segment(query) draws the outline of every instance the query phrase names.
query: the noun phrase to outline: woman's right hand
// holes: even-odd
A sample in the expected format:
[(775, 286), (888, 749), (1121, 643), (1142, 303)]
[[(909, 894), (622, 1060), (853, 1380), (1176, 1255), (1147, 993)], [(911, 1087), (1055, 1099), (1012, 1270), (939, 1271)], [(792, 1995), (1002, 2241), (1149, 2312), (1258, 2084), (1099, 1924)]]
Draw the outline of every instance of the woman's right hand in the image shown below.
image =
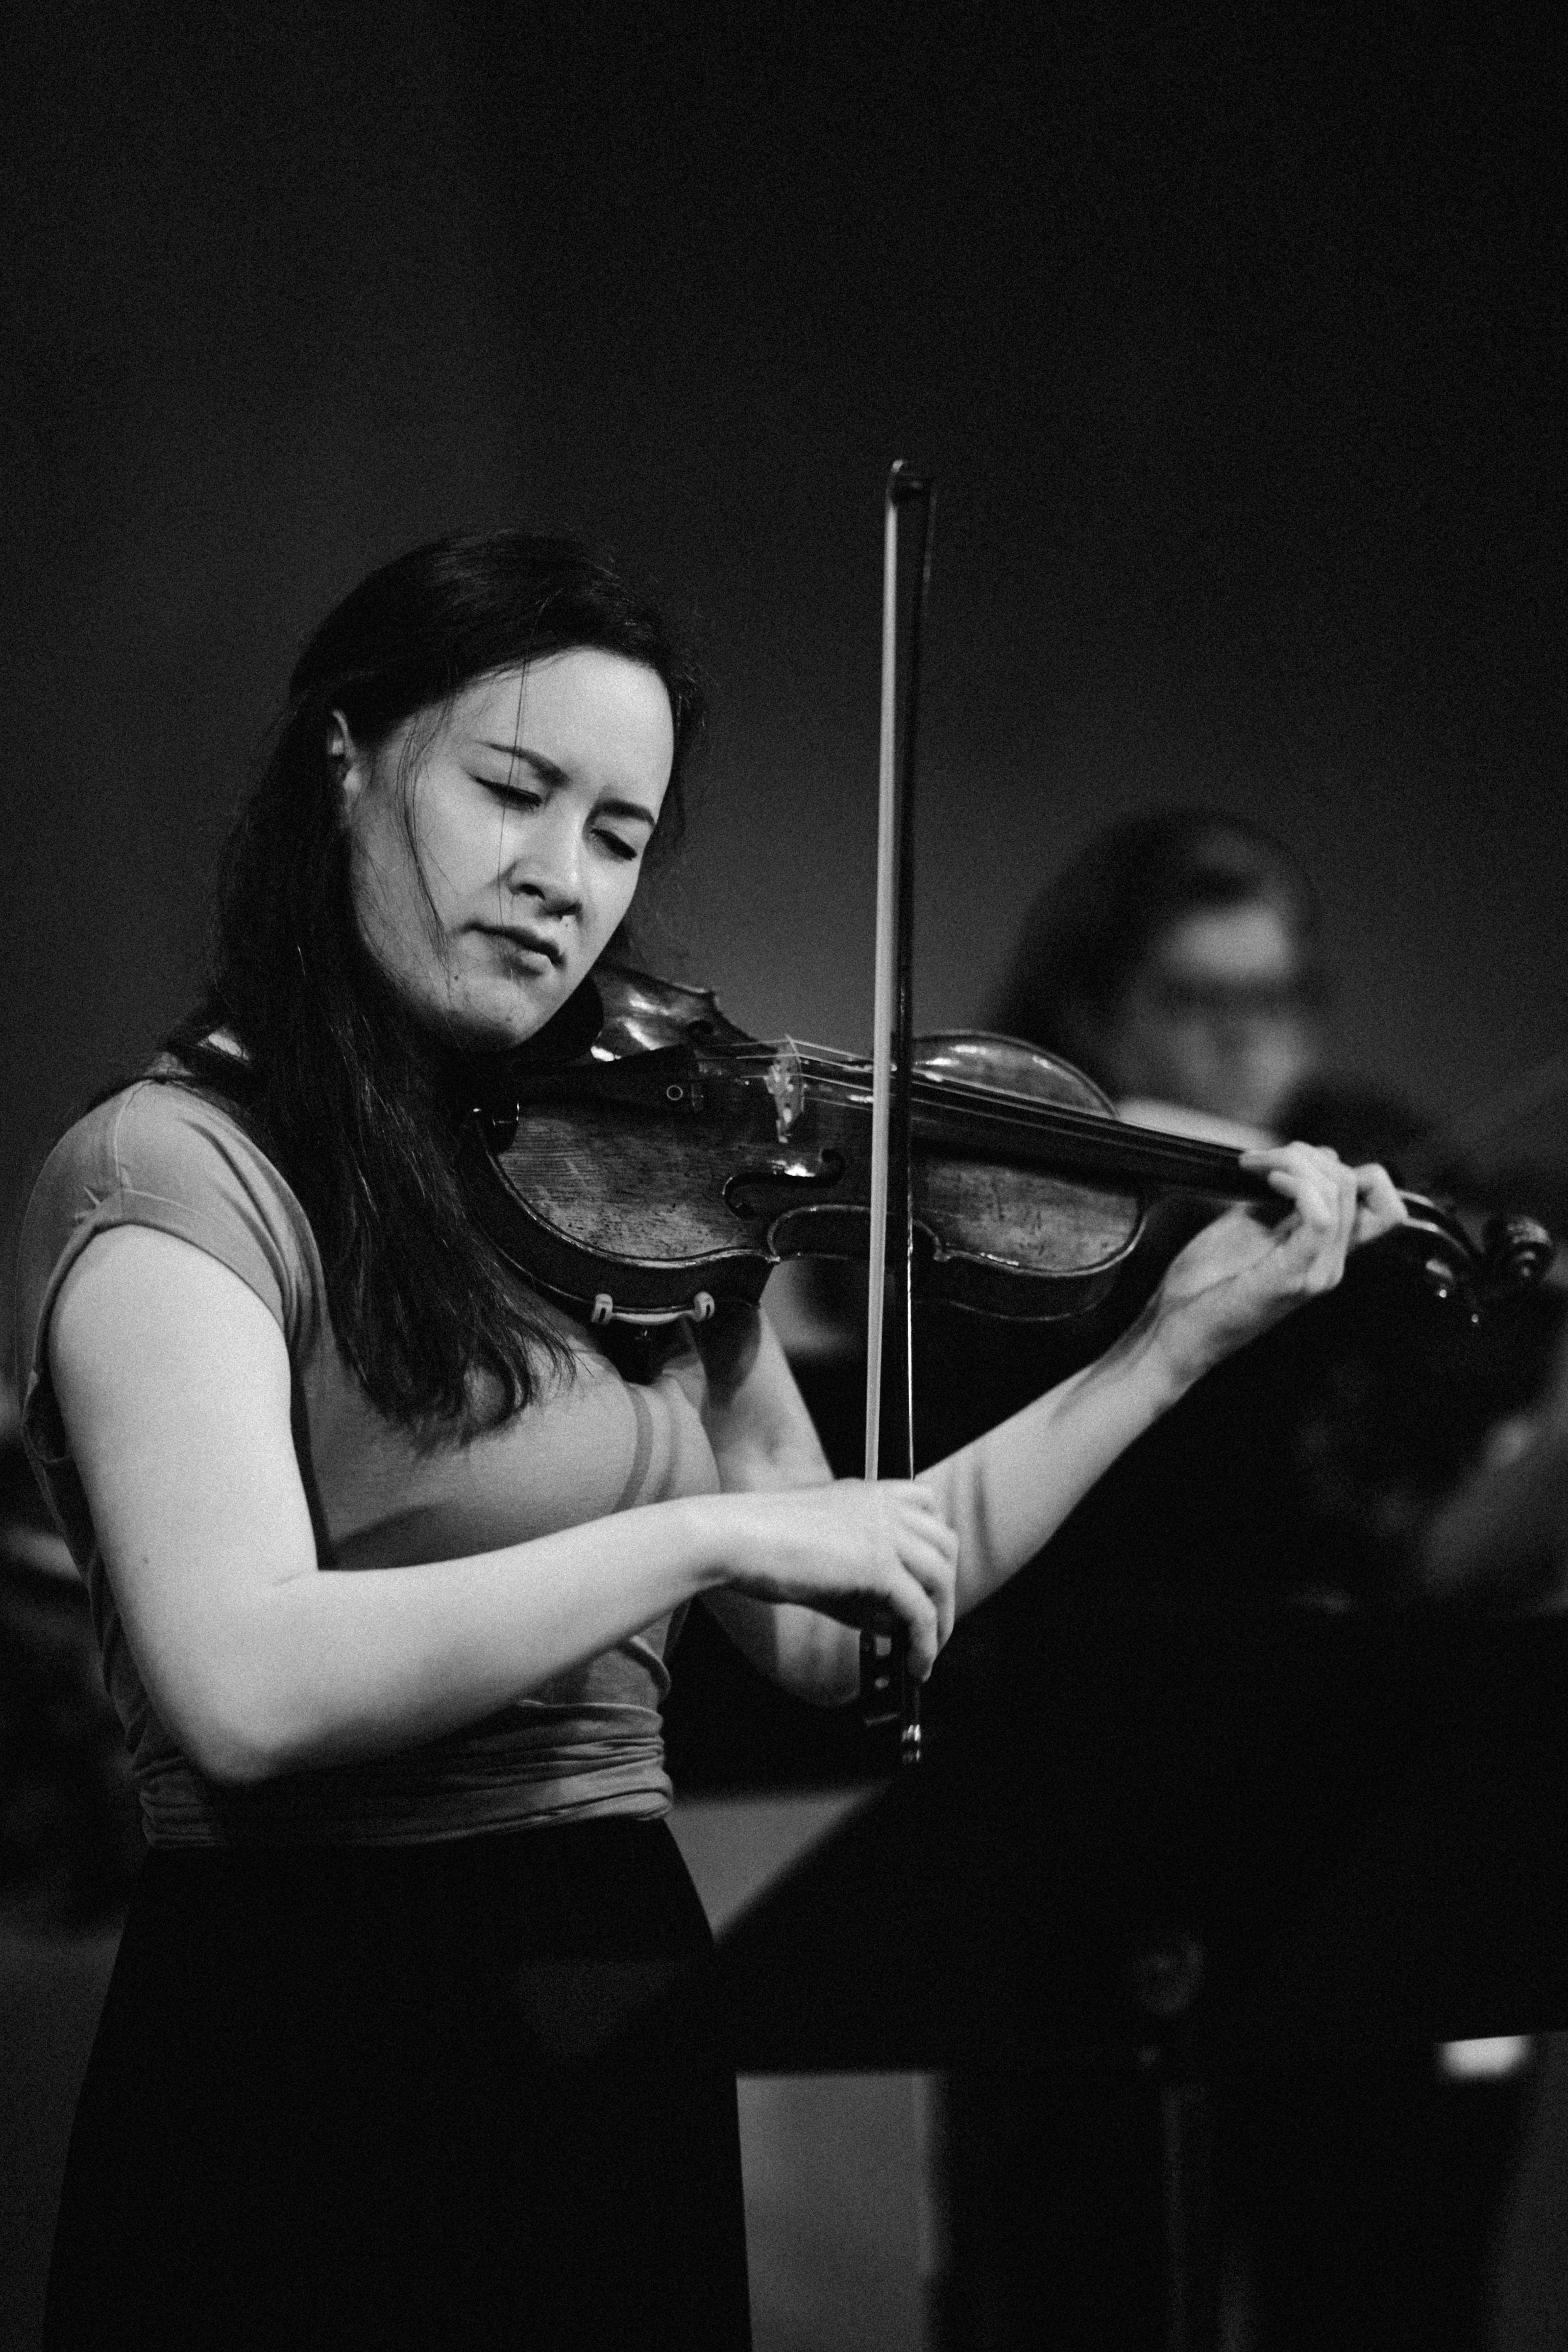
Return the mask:
[(889, 1617), (906, 1630), (910, 1671), (923, 1681), (952, 1631), (959, 1544), (931, 1488), (918, 1481), (842, 1480), (809, 1487), (727, 1494), (708, 1498), (723, 1515), (730, 1589), (761, 1601), (803, 1604), (855, 1628)]

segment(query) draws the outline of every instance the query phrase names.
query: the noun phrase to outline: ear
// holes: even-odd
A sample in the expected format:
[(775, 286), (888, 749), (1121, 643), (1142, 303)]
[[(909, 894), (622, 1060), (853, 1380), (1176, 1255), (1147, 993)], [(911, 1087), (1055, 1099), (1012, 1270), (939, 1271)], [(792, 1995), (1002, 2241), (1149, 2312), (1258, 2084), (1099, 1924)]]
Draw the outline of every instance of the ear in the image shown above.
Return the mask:
[(328, 761), (340, 795), (342, 813), (345, 818), (351, 814), (371, 773), (371, 761), (358, 748), (342, 711), (334, 709), (331, 715), (326, 743)]

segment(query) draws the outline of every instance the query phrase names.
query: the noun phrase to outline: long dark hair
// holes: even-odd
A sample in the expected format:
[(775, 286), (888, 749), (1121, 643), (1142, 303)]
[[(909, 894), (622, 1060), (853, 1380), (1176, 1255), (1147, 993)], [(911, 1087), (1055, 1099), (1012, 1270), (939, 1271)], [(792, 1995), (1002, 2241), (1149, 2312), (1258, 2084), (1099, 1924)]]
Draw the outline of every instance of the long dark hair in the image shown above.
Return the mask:
[(1030, 908), (990, 1018), (994, 1028), (1063, 1054), (1103, 1084), (1112, 1076), (1100, 1057), (1128, 988), (1170, 929), (1190, 915), (1263, 901), (1277, 910), (1296, 946), (1303, 999), (1320, 997), (1326, 984), (1318, 900), (1306, 874), (1288, 849), (1262, 828), (1224, 812), (1200, 807), (1181, 807), (1139, 813), (1105, 827), (1046, 886)]
[[(399, 558), (363, 580), (322, 623), (298, 660), (270, 758), (226, 846), (218, 893), (209, 990), (168, 1043), (179, 1062), (201, 1085), (227, 1094), (253, 1123), (305, 1209), (321, 1252), (333, 1329), (344, 1355), (377, 1408), (400, 1424), (432, 1433), (444, 1423), (467, 1431), (503, 1421), (534, 1398), (542, 1373), (568, 1371), (571, 1356), (557, 1326), (509, 1273), (468, 1209), (455, 1150), (453, 1054), (418, 1027), (363, 947), (352, 899), (348, 839), (328, 749), (331, 713), (341, 710), (356, 742), (372, 753), (416, 712), (438, 710), (474, 679), (582, 646), (610, 651), (653, 669), (668, 689), (674, 723), (674, 770), (649, 855), (668, 849), (682, 825), (684, 777), (704, 714), (700, 686), (653, 605), (607, 563), (574, 541), (508, 531), (440, 539)], [(243, 1060), (210, 1044), (215, 1030), (233, 1036)]]

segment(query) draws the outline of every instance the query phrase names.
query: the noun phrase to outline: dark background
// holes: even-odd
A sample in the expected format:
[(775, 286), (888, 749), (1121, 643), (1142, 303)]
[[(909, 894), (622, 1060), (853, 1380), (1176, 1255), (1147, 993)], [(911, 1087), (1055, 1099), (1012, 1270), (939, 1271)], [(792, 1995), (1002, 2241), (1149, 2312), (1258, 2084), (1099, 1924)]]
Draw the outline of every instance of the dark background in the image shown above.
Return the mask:
[[(662, 955), (753, 1029), (864, 1045), (869, 1028), (881, 478), (895, 455), (929, 466), (941, 484), (922, 769), (918, 1015), (929, 1026), (976, 1018), (1036, 884), (1105, 816), (1149, 801), (1199, 797), (1259, 816), (1298, 846), (1323, 887), (1342, 979), (1337, 1058), (1453, 1114), (1564, 1043), (1563, 54), (1552, 8), (1237, 10), (1148, 28), (1143, 10), (1067, 6), (928, 16), (875, 7), (350, 5), (108, 8), (79, 0), (21, 0), (4, 59), (15, 208), (4, 338), (6, 862), (4, 1214), (67, 1116), (176, 1015), (195, 982), (214, 856), (302, 635), (368, 566), (437, 529), (523, 519), (584, 530), (653, 573), (704, 648), (719, 713), (689, 861), (667, 895)], [(1506, 1139), (1562, 1151), (1561, 1102)]]

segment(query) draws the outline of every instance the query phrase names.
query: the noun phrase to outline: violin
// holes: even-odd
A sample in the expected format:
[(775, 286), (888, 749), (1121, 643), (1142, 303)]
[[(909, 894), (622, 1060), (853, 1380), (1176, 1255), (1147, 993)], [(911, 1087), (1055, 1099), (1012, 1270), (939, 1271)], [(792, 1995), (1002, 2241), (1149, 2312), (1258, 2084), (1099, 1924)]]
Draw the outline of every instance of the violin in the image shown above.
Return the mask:
[[(519, 1056), (466, 1116), (458, 1154), (477, 1212), (502, 1254), (536, 1286), (597, 1326), (704, 1320), (725, 1300), (756, 1301), (775, 1265), (798, 1255), (867, 1260), (869, 1231), (870, 1064), (827, 1049), (752, 1039), (722, 1013), (712, 992), (626, 969), (600, 969), (575, 1024), (593, 1042), (562, 1059)], [(1152, 1202), (1168, 1196), (1282, 1207), (1271, 1186), (1233, 1150), (1124, 1123), (1098, 1087), (1069, 1065), (1020, 1040), (955, 1031), (916, 1040), (913, 1056), (911, 1181), (916, 1293), (985, 1315), (1035, 1322), (1085, 1313), (1103, 1301), (1142, 1237)], [(1479, 1246), (1455, 1217), (1421, 1195), (1404, 1194), (1408, 1222), (1372, 1245), (1439, 1297), (1458, 1297), (1473, 1315), (1489, 1295), (1539, 1280), (1554, 1255), (1551, 1234), (1529, 1218), (1494, 1218)]]

